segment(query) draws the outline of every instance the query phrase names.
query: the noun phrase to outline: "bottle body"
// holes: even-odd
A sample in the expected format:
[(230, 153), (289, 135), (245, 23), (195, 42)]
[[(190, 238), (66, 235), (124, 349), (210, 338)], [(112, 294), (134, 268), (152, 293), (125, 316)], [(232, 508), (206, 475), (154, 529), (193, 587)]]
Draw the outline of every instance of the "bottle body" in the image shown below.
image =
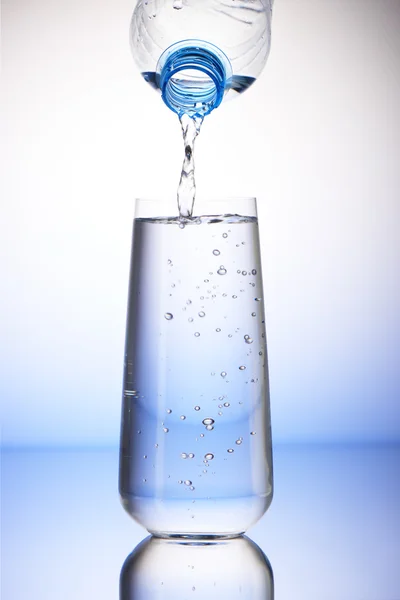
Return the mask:
[[(272, 0), (157, 0), (139, 0), (133, 14), (130, 30), (131, 49), (136, 63), (146, 81), (160, 91), (167, 106), (180, 115), (184, 113), (203, 116), (215, 108), (224, 100), (246, 90), (257, 78), (266, 62), (270, 47)], [(169, 98), (175, 92), (175, 98)]]
[(268, 376), (260, 257), (257, 219), (247, 211), (243, 217), (238, 209), (229, 214), (190, 220), (181, 228), (182, 222), (174, 218), (136, 218), (134, 225), (126, 342), (120, 457), (120, 492), (123, 505), (127, 512), (152, 533), (161, 536), (229, 537), (243, 533), (265, 513), (272, 499), (272, 465)]

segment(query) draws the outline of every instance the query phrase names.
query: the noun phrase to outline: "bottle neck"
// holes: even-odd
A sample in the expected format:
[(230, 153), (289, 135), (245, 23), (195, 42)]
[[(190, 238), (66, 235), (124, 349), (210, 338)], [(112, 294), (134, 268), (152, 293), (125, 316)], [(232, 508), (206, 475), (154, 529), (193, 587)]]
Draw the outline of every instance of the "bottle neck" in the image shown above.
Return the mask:
[(168, 47), (159, 59), (156, 70), (157, 84), (161, 91), (163, 100), (168, 107), (180, 116), (185, 115), (203, 117), (208, 114), (221, 103), (225, 93), (230, 89), (232, 74), (232, 70), (229, 60), (221, 50), (212, 44), (199, 40), (185, 40)]

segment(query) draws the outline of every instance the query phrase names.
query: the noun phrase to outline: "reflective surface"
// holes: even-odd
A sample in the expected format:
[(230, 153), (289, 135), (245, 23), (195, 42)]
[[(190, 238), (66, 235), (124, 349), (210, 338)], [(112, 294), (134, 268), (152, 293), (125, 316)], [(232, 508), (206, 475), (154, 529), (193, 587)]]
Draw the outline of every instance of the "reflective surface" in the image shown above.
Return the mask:
[(270, 565), (262, 551), (257, 545), (246, 537), (241, 536), (234, 539), (199, 541), (176, 539), (172, 540), (150, 537), (140, 543), (126, 560), (121, 572), (120, 583), (120, 600), (154, 600), (158, 599), (185, 600), (190, 597), (208, 600), (226, 598), (230, 600), (273, 600), (273, 577)]
[[(399, 476), (400, 446), (314, 446), (278, 446), (274, 448), (275, 497), (269, 511), (248, 534), (267, 556), (274, 571), (275, 600), (398, 600), (400, 596), (400, 575), (398, 564), (400, 549), (400, 485)], [(4, 452), (2, 458), (2, 600), (85, 600), (89, 598), (118, 600), (120, 571), (127, 557), (146, 535), (146, 531), (129, 518), (120, 506), (117, 489), (118, 453), (117, 449), (108, 451), (24, 451)], [(200, 597), (191, 591), (189, 597)]]

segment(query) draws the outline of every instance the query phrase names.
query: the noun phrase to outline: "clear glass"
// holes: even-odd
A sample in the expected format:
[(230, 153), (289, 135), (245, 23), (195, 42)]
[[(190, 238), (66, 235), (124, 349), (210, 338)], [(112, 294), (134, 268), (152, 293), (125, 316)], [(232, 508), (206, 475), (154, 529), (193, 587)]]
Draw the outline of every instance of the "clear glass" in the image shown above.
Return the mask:
[(160, 536), (234, 536), (244, 532), (264, 514), (272, 500), (272, 465), (267, 354), (258, 224), (255, 199), (244, 199), (196, 203), (197, 217), (186, 219), (168, 216), (167, 202), (137, 200), (134, 222), (126, 336), (120, 453), (120, 493), (124, 509), (150, 532)]
[(149, 537), (138, 545), (126, 560), (121, 571), (120, 582), (120, 600), (153, 600), (160, 598), (167, 600), (185, 600), (190, 597), (202, 600), (273, 600), (274, 594), (273, 576), (270, 564), (264, 553), (256, 544), (246, 537), (225, 540), (196, 542), (187, 540), (167, 540), (153, 537)]

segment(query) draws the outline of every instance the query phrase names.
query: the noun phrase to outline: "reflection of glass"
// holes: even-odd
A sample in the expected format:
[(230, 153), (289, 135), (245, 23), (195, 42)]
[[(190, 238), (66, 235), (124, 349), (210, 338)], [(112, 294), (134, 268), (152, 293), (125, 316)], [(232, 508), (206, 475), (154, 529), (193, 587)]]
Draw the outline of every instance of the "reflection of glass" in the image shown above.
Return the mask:
[(185, 600), (189, 598), (200, 600), (236, 600), (272, 600), (274, 596), (273, 587), (273, 575), (270, 563), (260, 548), (247, 537), (239, 537), (232, 539), (195, 541), (149, 537), (138, 545), (126, 560), (121, 570), (120, 583), (120, 600)]
[(120, 455), (120, 491), (124, 508), (152, 533), (160, 535), (233, 536), (243, 532), (264, 514), (272, 499), (272, 470), (267, 361), (258, 227), (255, 199), (196, 204), (202, 217), (183, 219), (154, 216), (165, 214), (164, 202), (138, 200), (134, 225), (125, 356), (124, 390)]

